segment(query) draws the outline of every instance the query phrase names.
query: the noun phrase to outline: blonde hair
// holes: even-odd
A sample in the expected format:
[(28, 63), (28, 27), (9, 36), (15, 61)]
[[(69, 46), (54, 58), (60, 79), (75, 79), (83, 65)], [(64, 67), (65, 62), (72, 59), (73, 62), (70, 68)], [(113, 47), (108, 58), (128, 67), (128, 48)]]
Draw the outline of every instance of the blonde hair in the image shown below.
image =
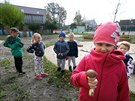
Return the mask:
[(68, 35), (69, 37), (72, 36), (74, 37), (74, 33), (69, 33)]
[(34, 33), (31, 40), (33, 44), (34, 41), (35, 43), (35, 38), (36, 38), (40, 39), (37, 41), (41, 41), (42, 39), (41, 35), (38, 33)]
[(123, 45), (129, 48), (127, 49), (130, 50), (130, 43), (126, 41), (122, 41), (117, 44), (118, 48), (120, 45)]

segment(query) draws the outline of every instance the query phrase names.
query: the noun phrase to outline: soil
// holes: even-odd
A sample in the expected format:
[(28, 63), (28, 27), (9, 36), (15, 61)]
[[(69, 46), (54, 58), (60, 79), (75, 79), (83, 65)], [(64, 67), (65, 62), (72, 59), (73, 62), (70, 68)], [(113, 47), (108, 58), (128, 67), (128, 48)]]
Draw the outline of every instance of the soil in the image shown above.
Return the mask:
[[(0, 101), (77, 101), (78, 96), (78, 92), (73, 88), (59, 88), (52, 83), (49, 83), (48, 77), (41, 79), (43, 80), (38, 80), (34, 79), (35, 74), (34, 73), (34, 68), (33, 55), (30, 54), (26, 52), (26, 48), (29, 46), (30, 40), (26, 39), (23, 39), (23, 43), (25, 44), (24, 50), (23, 63), (23, 69), (26, 73), (25, 75), (19, 76), (16, 72), (14, 65), (14, 61), (9, 49), (2, 46), (0, 48), (0, 61), (5, 60), (3, 59), (8, 59), (11, 63), (9, 67), (7, 65), (7, 69), (5, 66), (1, 65), (0, 66)], [(4, 91), (4, 95), (3, 93)]]

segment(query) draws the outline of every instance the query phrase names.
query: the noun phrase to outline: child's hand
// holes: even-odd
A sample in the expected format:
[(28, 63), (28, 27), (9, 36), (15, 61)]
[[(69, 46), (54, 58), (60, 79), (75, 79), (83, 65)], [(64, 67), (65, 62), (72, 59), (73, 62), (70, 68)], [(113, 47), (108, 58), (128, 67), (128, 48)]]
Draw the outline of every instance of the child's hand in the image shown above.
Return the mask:
[(61, 53), (61, 56), (63, 56), (63, 53)]
[(58, 53), (58, 55), (61, 55), (61, 53)]
[(11, 37), (11, 35), (8, 35), (7, 38)]
[(87, 77), (88, 81), (88, 85), (89, 85), (91, 89), (95, 89), (97, 86), (98, 80), (95, 78), (91, 78)]

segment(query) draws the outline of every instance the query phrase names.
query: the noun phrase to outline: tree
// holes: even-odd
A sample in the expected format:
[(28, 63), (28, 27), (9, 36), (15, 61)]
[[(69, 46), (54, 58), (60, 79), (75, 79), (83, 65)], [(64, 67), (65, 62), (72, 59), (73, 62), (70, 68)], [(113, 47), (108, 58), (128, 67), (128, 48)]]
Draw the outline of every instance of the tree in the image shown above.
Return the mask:
[(60, 7), (59, 4), (55, 3), (47, 3), (49, 4), (45, 7), (46, 9), (46, 20), (50, 22), (50, 23), (54, 23), (55, 21), (59, 23), (57, 23), (59, 26), (60, 28), (62, 24), (63, 26), (65, 19), (66, 21), (66, 18), (67, 14), (65, 9), (63, 8), (65, 7)]
[(65, 7), (59, 7), (58, 14), (58, 19), (59, 27), (63, 26), (64, 24), (64, 22), (66, 19), (67, 12), (66, 11), (64, 8)]
[(2, 24), (4, 26), (10, 27), (14, 27), (18, 26), (22, 23), (24, 19), (24, 15), (21, 11), (20, 9), (15, 6), (10, 4), (7, 2), (3, 3), (5, 4), (0, 4), (0, 24)]
[(119, 0), (117, 4), (116, 9), (114, 13), (114, 17), (113, 22), (115, 22), (117, 16), (118, 10), (119, 12), (120, 1), (121, 0)]
[(40, 30), (40, 24), (38, 23), (30, 23), (28, 26), (28, 27), (31, 31), (36, 32), (39, 30)]
[(52, 34), (54, 32), (52, 31), (58, 28), (57, 24), (58, 25), (56, 21), (51, 21), (53, 22), (46, 21), (44, 27), (46, 29), (50, 30)]
[(52, 20), (56, 20), (56, 16), (58, 12), (59, 6), (60, 8), (59, 4), (55, 3), (47, 3), (49, 4), (45, 7), (46, 9), (46, 13), (50, 15), (51, 17), (52, 15)]
[(72, 33), (73, 31), (76, 27), (76, 25), (77, 24), (73, 23), (70, 25), (70, 29), (72, 29)]
[(75, 25), (82, 25), (83, 19), (82, 18), (82, 14), (81, 16), (80, 11), (77, 11), (75, 15), (74, 22), (75, 23), (77, 24)]

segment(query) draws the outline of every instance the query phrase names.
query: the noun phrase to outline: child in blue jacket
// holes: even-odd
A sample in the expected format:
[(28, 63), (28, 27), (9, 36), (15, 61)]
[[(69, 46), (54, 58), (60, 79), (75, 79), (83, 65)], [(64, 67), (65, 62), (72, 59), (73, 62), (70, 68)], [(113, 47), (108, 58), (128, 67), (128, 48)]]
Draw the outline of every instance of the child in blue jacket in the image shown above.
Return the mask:
[(66, 36), (65, 33), (66, 32), (61, 31), (63, 32), (60, 32), (58, 41), (56, 42), (53, 49), (54, 49), (54, 51), (57, 55), (57, 64), (58, 66), (57, 71), (61, 71), (61, 73), (64, 73), (65, 66), (65, 62), (67, 54), (69, 51), (69, 47), (67, 43), (68, 42), (64, 42), (66, 41), (64, 40)]

